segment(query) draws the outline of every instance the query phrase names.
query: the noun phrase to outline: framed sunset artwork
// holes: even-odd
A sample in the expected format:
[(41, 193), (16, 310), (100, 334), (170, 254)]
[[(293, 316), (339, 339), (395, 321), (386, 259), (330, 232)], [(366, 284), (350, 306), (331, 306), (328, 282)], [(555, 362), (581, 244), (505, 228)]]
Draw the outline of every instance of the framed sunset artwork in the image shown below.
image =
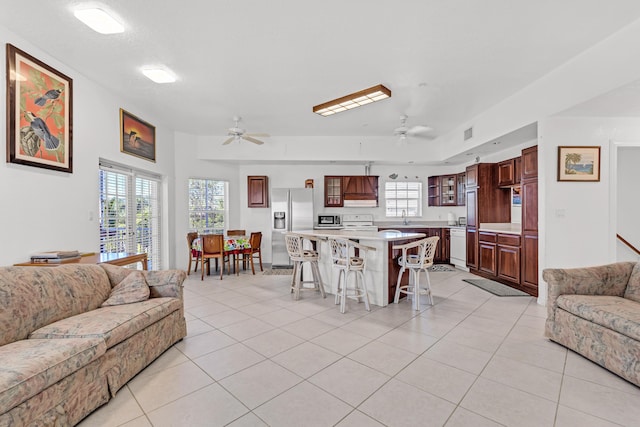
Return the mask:
[(156, 161), (156, 150), (155, 127), (130, 113), (120, 108), (120, 120), (121, 152), (133, 155), (154, 162)]
[(32, 166), (65, 172), (72, 173), (72, 79), (12, 45), (6, 44), (7, 70), (7, 162)]

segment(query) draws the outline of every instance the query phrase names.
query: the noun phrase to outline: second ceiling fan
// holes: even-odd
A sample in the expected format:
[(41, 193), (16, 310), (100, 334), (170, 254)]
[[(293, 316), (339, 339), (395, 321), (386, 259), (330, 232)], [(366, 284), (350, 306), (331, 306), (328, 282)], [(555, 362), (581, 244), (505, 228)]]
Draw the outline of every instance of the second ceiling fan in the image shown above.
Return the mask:
[(395, 129), (394, 130), (394, 135), (399, 137), (399, 142), (403, 142), (407, 140), (408, 137), (419, 137), (431, 139), (433, 137), (429, 134), (434, 130), (432, 127), (422, 125), (418, 125), (411, 127), (407, 127), (406, 123), (408, 118), (407, 114), (400, 116), (401, 126)]
[(266, 133), (246, 133), (246, 130), (239, 127), (239, 124), (242, 120), (240, 116), (233, 116), (234, 123), (234, 127), (228, 129), (229, 138), (223, 142), (223, 145), (227, 145), (234, 141), (245, 140), (251, 142), (255, 144), (260, 145), (264, 144), (264, 142), (254, 137), (269, 137), (270, 135)]

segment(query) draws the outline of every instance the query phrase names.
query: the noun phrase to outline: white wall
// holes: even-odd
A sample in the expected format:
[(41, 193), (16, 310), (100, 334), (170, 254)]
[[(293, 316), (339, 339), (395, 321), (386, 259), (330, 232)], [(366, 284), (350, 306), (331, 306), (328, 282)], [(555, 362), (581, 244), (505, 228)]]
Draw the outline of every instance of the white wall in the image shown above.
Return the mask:
[[(640, 175), (638, 171), (638, 165), (640, 165), (640, 141), (634, 142), (635, 146), (626, 146), (616, 147), (614, 142), (612, 149), (617, 149), (617, 170), (616, 191), (617, 201), (616, 205), (617, 213), (617, 219), (616, 232), (629, 242), (636, 248), (640, 248), (640, 191), (638, 187)], [(619, 261), (638, 261), (640, 257), (625, 245), (618, 241), (616, 245), (616, 259)]]
[[(173, 132), (165, 127), (142, 106), (131, 104), (109, 92), (92, 81), (0, 26), (0, 44), (10, 43), (23, 50), (73, 79), (73, 173), (69, 174), (29, 166), (0, 162), (0, 223), (2, 227), (2, 244), (0, 248), (0, 265), (8, 265), (27, 260), (32, 252), (46, 250), (76, 249), (82, 251), (97, 251), (99, 243), (98, 211), (98, 159), (102, 157), (120, 163), (161, 174), (168, 178), (172, 177), (174, 166), (173, 151), (174, 139)], [(119, 119), (119, 108), (123, 108), (142, 118), (156, 126), (157, 152), (157, 163), (149, 162), (120, 152)], [(163, 230), (168, 238), (163, 243), (165, 266), (169, 266), (173, 255), (173, 237), (169, 232), (173, 227), (173, 218), (168, 209), (174, 198), (172, 178), (163, 183), (162, 192), (165, 205)], [(6, 69), (3, 65), (0, 69), (0, 99), (6, 99)], [(6, 117), (6, 102), (1, 102), (0, 107), (0, 117)], [(0, 120), (0, 135), (6, 135), (6, 121)]]
[[(546, 172), (542, 176), (544, 191), (540, 196), (543, 203), (540, 208), (547, 220), (543, 222), (544, 258), (540, 260), (541, 268), (565, 268), (604, 264), (616, 261), (615, 240), (615, 231), (611, 225), (616, 223), (616, 206), (610, 206), (610, 189), (612, 177), (617, 173), (610, 166), (610, 141), (640, 141), (640, 119), (626, 118), (599, 118), (593, 117), (583, 118), (555, 117), (540, 121), (539, 136), (542, 143), (539, 147), (539, 163), (546, 165)], [(573, 146), (571, 145), (601, 146), (601, 182), (558, 182), (556, 174), (557, 168), (557, 146)], [(636, 183), (640, 182), (640, 171), (637, 166), (624, 177), (629, 182)], [(636, 195), (638, 189), (633, 189)]]

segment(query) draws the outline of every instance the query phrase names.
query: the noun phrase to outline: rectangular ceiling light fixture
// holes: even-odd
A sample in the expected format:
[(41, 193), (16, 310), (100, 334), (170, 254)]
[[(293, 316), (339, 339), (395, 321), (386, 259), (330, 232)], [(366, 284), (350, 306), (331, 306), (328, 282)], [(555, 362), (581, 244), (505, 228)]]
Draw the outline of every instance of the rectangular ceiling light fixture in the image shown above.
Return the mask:
[(391, 91), (381, 84), (372, 87), (322, 104), (317, 105), (313, 107), (313, 112), (324, 116), (328, 116), (340, 112), (348, 110), (377, 101), (391, 97)]
[(154, 82), (159, 84), (168, 83), (172, 83), (176, 81), (176, 79), (174, 75), (168, 71), (162, 68), (146, 68), (142, 69), (142, 73), (148, 78)]
[(89, 9), (83, 9), (74, 11), (74, 16), (98, 33), (105, 34), (112, 34), (124, 32), (124, 26), (114, 18), (102, 9), (96, 8)]

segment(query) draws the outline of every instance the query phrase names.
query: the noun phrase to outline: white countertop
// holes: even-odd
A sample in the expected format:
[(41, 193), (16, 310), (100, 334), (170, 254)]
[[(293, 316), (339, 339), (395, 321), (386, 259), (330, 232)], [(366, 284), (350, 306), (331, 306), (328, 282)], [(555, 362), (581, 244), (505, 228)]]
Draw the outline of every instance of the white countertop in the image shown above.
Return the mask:
[(481, 223), (478, 231), (484, 231), (497, 233), (510, 234), (514, 234), (521, 235), (521, 224), (513, 223)]
[(348, 239), (376, 240), (383, 241), (393, 241), (415, 239), (426, 237), (426, 234), (422, 233), (411, 233), (383, 231), (378, 232), (374, 231), (356, 230), (322, 230), (314, 229), (312, 230), (305, 230), (295, 231), (295, 233), (321, 237), (336, 237), (336, 236)]
[(387, 221), (389, 222), (381, 221), (375, 221), (374, 224), (380, 228), (384, 228), (403, 229), (408, 228), (412, 229), (429, 228), (456, 228), (460, 227), (464, 228), (466, 226), (449, 225), (447, 221), (409, 221), (409, 223), (405, 225), (405, 224), (401, 222)]

